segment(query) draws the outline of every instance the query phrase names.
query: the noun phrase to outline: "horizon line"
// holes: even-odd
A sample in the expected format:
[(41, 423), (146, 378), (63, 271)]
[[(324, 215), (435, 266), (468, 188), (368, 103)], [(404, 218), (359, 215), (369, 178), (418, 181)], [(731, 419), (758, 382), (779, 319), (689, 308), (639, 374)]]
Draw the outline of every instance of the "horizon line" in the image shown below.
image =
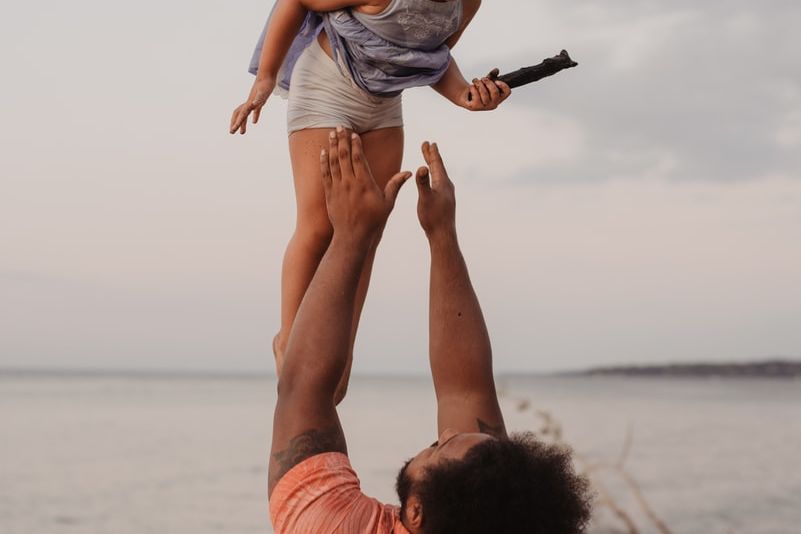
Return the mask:
[[(115, 376), (225, 378), (267, 378), (276, 379), (275, 371), (270, 370), (249, 368), (235, 369), (205, 368), (194, 369), (182, 368), (162, 368), (154, 367), (126, 368), (83, 366), (66, 367), (62, 366), (34, 366), (0, 365), (0, 376), (8, 374), (17, 375), (102, 376)], [(573, 375), (608, 370), (631, 369), (649, 369), (679, 366), (736, 366), (775, 363), (801, 364), (801, 356), (771, 356), (746, 360), (727, 360), (713, 361), (707, 360), (677, 361), (661, 363), (610, 363), (600, 365), (558, 369), (502, 369), (494, 371), (497, 378), (510, 378), (516, 376), (558, 376)], [(431, 376), (429, 371), (404, 371), (389, 370), (377, 371), (354, 372), (352, 376), (362, 378), (427, 378)]]

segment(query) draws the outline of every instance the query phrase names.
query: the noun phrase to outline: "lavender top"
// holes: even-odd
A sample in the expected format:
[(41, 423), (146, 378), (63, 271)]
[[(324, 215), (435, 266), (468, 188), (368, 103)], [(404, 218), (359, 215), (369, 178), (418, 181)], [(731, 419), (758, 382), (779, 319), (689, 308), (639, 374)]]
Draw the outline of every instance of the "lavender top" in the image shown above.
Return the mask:
[[(325, 29), (330, 40), (335, 58), (345, 65), (354, 81), (366, 91), (381, 96), (395, 96), (406, 88), (429, 85), (438, 82), (450, 63), (450, 51), (444, 41), (458, 30), (461, 19), (461, 0), (438, 2), (430, 0), (393, 0), (381, 14), (369, 15), (346, 9), (323, 13), (309, 12), (285, 59), (278, 76), (278, 86), (288, 90), (293, 66), (304, 49)], [(256, 74), (269, 18), (257, 44), (250, 65), (249, 72)]]

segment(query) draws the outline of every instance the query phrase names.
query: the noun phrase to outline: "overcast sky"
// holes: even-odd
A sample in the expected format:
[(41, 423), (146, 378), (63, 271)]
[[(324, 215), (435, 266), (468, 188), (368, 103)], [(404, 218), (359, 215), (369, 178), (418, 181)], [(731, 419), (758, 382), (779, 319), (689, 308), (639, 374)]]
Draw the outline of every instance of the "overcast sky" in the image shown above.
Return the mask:
[[(551, 370), (613, 363), (748, 359), (776, 355), (801, 356), (801, 28), (801, 4), (797, 0), (607, 1), (506, 0), (485, 3), (454, 53), (467, 75), (531, 64), (566, 47), (581, 66), (518, 92), (495, 113), (472, 114), (451, 105), (428, 88), (404, 94), (407, 133), (406, 168), (420, 165), (419, 144), (424, 138), (438, 141), (457, 187), (460, 237), (491, 332), (498, 370)], [(150, 1), (146, 2), (48, 1), (16, 4), (0, 21), (0, 63), (2, 67), (0, 186), (0, 366), (271, 370), (270, 340), (277, 329), (280, 262), (295, 216), (285, 130), (285, 101), (270, 99), (261, 124), (242, 138), (226, 134), (231, 109), (245, 97), (252, 80), (245, 68), (271, 2)], [(414, 186), (406, 186), (385, 235), (357, 346), (355, 372), (422, 372), (426, 369), (428, 251), (416, 221)]]

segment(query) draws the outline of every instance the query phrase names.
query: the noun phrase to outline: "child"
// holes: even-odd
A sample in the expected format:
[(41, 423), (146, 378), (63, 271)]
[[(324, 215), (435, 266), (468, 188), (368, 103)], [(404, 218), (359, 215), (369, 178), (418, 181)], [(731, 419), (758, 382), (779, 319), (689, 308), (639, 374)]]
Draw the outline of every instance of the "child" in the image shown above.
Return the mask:
[[(380, 187), (400, 171), (403, 150), (402, 89), (428, 84), (450, 101), (473, 112), (494, 109), (511, 94), (508, 85), (485, 78), (468, 83), (449, 53), (478, 9), (481, 0), (278, 0), (262, 34), (249, 70), (257, 76), (246, 102), (234, 109), (229, 132), (245, 134), (249, 115), (253, 113), (253, 124), (257, 124), (261, 109), (276, 86), (289, 92), (287, 117), (290, 153), (297, 204), (297, 225), (285, 253), (282, 270), (281, 329), (272, 341), (279, 374), (283, 361), (283, 354), (298, 307), (332, 236), (320, 175), (319, 156), (334, 128), (342, 127), (361, 135), (365, 155)], [(348, 365), (336, 396), (337, 403), (344, 397), (357, 327), (367, 290), (378, 239), (364, 266), (354, 309)]]

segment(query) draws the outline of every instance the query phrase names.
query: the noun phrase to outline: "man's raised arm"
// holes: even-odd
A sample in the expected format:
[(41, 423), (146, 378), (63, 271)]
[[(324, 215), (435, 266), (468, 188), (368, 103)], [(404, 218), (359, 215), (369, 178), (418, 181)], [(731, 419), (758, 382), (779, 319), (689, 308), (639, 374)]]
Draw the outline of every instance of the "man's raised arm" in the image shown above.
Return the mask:
[(481, 432), (500, 437), (506, 434), (503, 418), (499, 406), (493, 377), (491, 345), (481, 308), (471, 283), (466, 265), (458, 244), (455, 225), (455, 204), (454, 187), (447, 174), (436, 144), (424, 143), (422, 149), (428, 168), (420, 167), (416, 177), (419, 192), (418, 215), (429, 241), (431, 254), (430, 293), (430, 363), (438, 404), (438, 426), (440, 434), (447, 428), (460, 432)]
[(339, 128), (337, 134), (332, 134), (328, 150), (320, 154), (328, 213), (334, 230), (332, 241), (317, 270), (301, 304), (287, 345), (285, 361), (280, 378), (273, 427), (273, 436), (269, 470), (269, 494), (284, 474), (297, 464), (312, 456), (326, 452), (346, 452), (346, 443), (335, 408), (334, 394), (346, 364), (351, 331), (355, 294), (367, 254), (376, 234), (385, 223), (392, 209), (400, 187), (411, 174), (399, 173), (390, 180), (384, 191), (380, 190), (373, 179), (363, 154), (360, 139)]

